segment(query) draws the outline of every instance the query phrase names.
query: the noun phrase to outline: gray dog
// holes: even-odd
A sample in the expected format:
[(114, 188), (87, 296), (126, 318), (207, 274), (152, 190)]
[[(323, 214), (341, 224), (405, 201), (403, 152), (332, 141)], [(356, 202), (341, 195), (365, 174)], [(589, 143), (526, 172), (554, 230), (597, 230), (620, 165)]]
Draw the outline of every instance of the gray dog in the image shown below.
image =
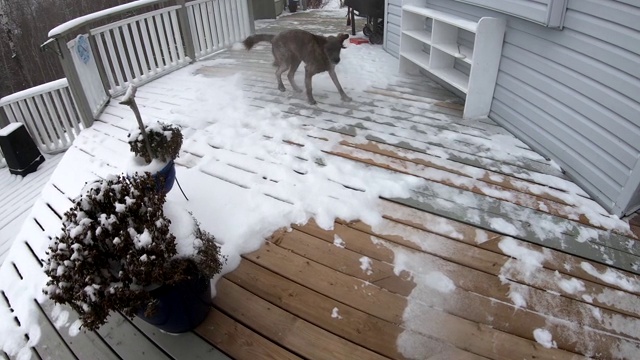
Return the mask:
[(261, 34), (250, 36), (244, 40), (243, 44), (248, 51), (258, 42), (264, 41), (272, 43), (272, 50), (275, 60), (273, 65), (277, 67), (276, 76), (279, 90), (283, 92), (286, 90), (281, 77), (284, 72), (289, 68), (288, 77), (289, 81), (294, 91), (301, 92), (294, 80), (295, 73), (301, 62), (305, 62), (305, 85), (308, 102), (313, 105), (317, 103), (312, 94), (312, 76), (327, 70), (343, 101), (351, 101), (342, 88), (339, 82), (334, 69), (336, 64), (340, 63), (340, 51), (344, 48), (343, 43), (349, 36), (348, 34), (340, 34), (336, 37), (331, 35), (327, 37), (316, 35), (306, 31), (297, 29), (284, 31), (277, 35)]

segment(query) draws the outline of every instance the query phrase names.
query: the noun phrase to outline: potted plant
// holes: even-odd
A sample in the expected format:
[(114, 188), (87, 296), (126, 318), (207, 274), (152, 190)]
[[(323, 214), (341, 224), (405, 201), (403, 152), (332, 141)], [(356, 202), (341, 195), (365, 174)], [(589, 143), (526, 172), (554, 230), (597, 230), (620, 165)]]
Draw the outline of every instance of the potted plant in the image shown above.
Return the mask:
[(157, 122), (144, 124), (135, 99), (137, 88), (134, 84), (130, 84), (120, 103), (131, 108), (135, 116), (138, 126), (128, 134), (128, 141), (131, 151), (136, 155), (131, 163), (128, 167), (129, 174), (143, 173), (148, 172), (153, 173), (157, 183), (156, 187), (158, 191), (162, 191), (166, 194), (170, 191), (175, 181), (175, 177), (176, 173), (174, 161), (178, 156), (182, 144), (183, 138), (180, 128), (174, 125)]
[(105, 323), (111, 311), (119, 311), (130, 317), (137, 315), (167, 332), (178, 333), (190, 330), (203, 321), (209, 311), (210, 293), (209, 279), (221, 271), (223, 259), (213, 236), (200, 228), (199, 223), (184, 209), (174, 203), (165, 202), (165, 193), (155, 191), (155, 182), (151, 174), (114, 176), (88, 184), (69, 210), (64, 215), (62, 232), (51, 241), (44, 271), (50, 278), (44, 291), (56, 303), (67, 304), (78, 313), (83, 327), (93, 331)]
[(170, 191), (175, 181), (176, 172), (174, 160), (178, 157), (183, 140), (183, 136), (180, 127), (174, 125), (161, 122), (150, 122), (152, 123), (141, 124), (136, 128), (130, 131), (128, 135), (128, 142), (130, 149), (135, 155), (131, 162), (127, 168), (128, 174), (142, 173), (149, 172), (153, 174), (157, 182), (157, 189), (166, 193)]

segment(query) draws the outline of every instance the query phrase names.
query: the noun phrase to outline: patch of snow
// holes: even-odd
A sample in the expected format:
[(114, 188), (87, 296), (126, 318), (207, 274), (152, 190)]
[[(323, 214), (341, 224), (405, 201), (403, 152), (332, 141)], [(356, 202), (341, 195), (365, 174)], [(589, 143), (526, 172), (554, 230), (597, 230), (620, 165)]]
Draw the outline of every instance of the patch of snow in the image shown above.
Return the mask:
[(515, 306), (519, 308), (525, 308), (527, 307), (527, 303), (525, 298), (525, 294), (524, 294), (520, 292), (516, 291), (512, 288), (509, 292), (508, 294), (509, 298), (510, 298)]
[(544, 249), (540, 252), (530, 249), (522, 243), (512, 238), (506, 237), (498, 243), (499, 248), (504, 254), (519, 260), (516, 262), (509, 261), (504, 265), (510, 268), (517, 267), (525, 276), (529, 276), (532, 272), (542, 268), (544, 262), (547, 257), (548, 250)]
[(360, 263), (360, 267), (364, 273), (365, 272), (367, 275), (371, 275), (373, 273), (372, 268), (372, 262), (370, 258), (365, 256), (364, 256), (359, 259)]
[(482, 244), (489, 240), (488, 233), (485, 231), (480, 229), (476, 229), (475, 232), (476, 234), (475, 239), (474, 239), (477, 244)]
[(331, 317), (335, 319), (342, 319), (342, 316), (340, 316), (339, 311), (340, 310), (336, 307), (334, 307), (332, 311)]
[(553, 339), (552, 335), (548, 330), (540, 328), (533, 330), (533, 334), (536, 341), (544, 347), (547, 348), (557, 348), (557, 344), (556, 343)]
[[(558, 284), (562, 290), (569, 294), (575, 294), (579, 292), (585, 291), (585, 287), (584, 282), (575, 278), (572, 278), (568, 279), (559, 279)], [(556, 270), (556, 273), (559, 277), (559, 274)]]
[(456, 287), (453, 281), (448, 277), (441, 272), (434, 271), (428, 273), (424, 275), (423, 280), (426, 285), (442, 293), (450, 293), (454, 291)]
[(334, 239), (333, 244), (338, 247), (343, 248), (345, 248), (346, 245), (343, 239), (339, 237), (336, 233), (336, 235), (334, 235)]
[(321, 8), (325, 10), (337, 10), (341, 8), (341, 0), (325, 0)]
[(502, 218), (493, 218), (491, 219), (490, 220), (490, 225), (493, 230), (503, 233), (508, 235), (515, 236), (519, 235), (520, 233), (516, 227)]
[(609, 268), (606, 269), (604, 273), (600, 273), (594, 266), (589, 263), (585, 262), (581, 262), (580, 267), (586, 272), (592, 276), (596, 277), (605, 282), (619, 287), (625, 290), (633, 292), (640, 292), (640, 284), (637, 280), (626, 275), (616, 270)]
[(69, 328), (69, 335), (73, 337), (77, 336), (80, 333), (82, 324), (80, 319), (78, 319), (74, 321)]

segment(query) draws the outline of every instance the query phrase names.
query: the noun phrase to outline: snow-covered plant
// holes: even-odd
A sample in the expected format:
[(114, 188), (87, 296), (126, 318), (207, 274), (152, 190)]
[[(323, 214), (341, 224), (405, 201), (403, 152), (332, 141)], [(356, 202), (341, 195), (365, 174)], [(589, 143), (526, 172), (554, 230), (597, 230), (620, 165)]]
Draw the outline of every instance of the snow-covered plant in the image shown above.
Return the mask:
[(68, 305), (79, 314), (83, 327), (93, 331), (104, 324), (110, 312), (117, 310), (131, 317), (142, 309), (149, 315), (154, 311), (154, 301), (147, 290), (152, 286), (174, 283), (195, 276), (211, 277), (220, 272), (222, 258), (212, 235), (202, 230), (194, 218), (192, 235), (189, 239), (192, 252), (187, 256), (180, 255), (176, 247), (185, 247), (184, 243), (179, 243), (170, 230), (171, 221), (164, 213), (165, 194), (153, 191), (155, 186), (153, 178), (149, 173), (142, 176), (113, 176), (87, 185), (70, 210), (64, 214), (62, 233), (51, 241), (44, 271), (50, 278), (44, 291), (55, 302)]
[(130, 132), (128, 136), (128, 141), (131, 151), (139, 157), (144, 159), (149, 164), (153, 159), (157, 159), (162, 162), (166, 162), (170, 160), (175, 160), (178, 156), (183, 140), (181, 129), (177, 126), (160, 122), (152, 122), (145, 125), (146, 136), (150, 146), (152, 154), (149, 154), (141, 129), (136, 129)]

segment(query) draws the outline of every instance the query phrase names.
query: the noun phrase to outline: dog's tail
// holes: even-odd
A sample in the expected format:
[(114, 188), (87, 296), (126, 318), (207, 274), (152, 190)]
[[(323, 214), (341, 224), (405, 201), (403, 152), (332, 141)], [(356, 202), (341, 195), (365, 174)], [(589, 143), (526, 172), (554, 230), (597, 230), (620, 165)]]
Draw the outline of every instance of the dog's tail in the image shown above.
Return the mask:
[(275, 35), (269, 34), (257, 34), (247, 37), (243, 42), (243, 43), (246, 49), (249, 50), (253, 47), (256, 43), (264, 41), (266, 42), (270, 42), (274, 39)]

